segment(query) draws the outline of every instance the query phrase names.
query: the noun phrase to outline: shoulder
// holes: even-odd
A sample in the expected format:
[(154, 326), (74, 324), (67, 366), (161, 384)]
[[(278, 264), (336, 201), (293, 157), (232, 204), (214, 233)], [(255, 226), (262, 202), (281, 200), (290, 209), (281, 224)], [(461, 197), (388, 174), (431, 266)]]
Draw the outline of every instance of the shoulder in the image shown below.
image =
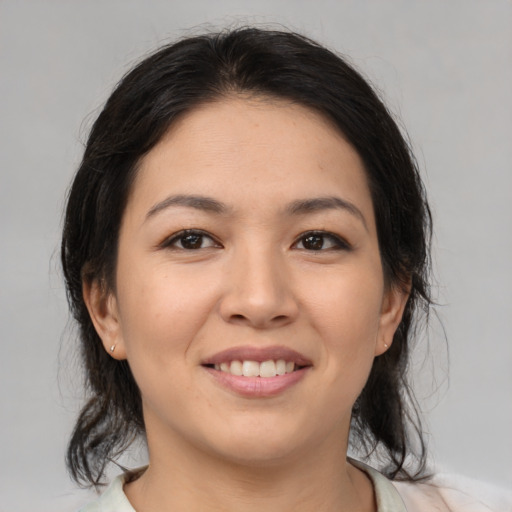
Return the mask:
[(369, 478), (373, 485), (376, 503), (378, 512), (407, 512), (402, 499), (399, 493), (390, 480), (389, 480), (382, 474), (373, 468), (359, 461), (349, 458), (349, 462), (354, 466), (364, 472)]
[(512, 512), (512, 493), (508, 491), (464, 477), (457, 475), (440, 474), (435, 476), (428, 483), (415, 483), (393, 482), (404, 502), (408, 511), (415, 512)]
[(125, 478), (125, 475), (118, 475), (112, 482), (102, 495), (96, 500), (82, 508), (77, 512), (135, 512), (135, 511), (129, 502), (123, 490), (123, 486)]

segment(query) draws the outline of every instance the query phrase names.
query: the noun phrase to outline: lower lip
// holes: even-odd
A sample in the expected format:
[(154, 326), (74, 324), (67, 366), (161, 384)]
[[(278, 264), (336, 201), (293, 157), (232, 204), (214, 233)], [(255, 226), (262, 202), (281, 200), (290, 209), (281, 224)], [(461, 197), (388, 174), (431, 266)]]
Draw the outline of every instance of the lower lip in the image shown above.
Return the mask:
[(265, 378), (259, 377), (249, 377), (237, 376), (208, 367), (204, 367), (213, 378), (225, 388), (242, 396), (252, 398), (261, 398), (277, 396), (292, 387), (305, 377), (309, 367), (305, 367), (290, 373), (278, 376)]

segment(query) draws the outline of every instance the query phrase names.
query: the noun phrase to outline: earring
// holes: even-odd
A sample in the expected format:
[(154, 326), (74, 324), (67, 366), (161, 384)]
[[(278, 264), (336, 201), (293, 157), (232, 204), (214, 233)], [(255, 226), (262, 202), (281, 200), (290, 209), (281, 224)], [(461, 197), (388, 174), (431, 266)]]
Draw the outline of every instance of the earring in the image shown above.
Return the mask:
[(385, 343), (384, 344), (385, 349), (388, 349), (389, 347), (389, 345)]
[(116, 346), (114, 343), (110, 348), (111, 355), (113, 353), (116, 347)]

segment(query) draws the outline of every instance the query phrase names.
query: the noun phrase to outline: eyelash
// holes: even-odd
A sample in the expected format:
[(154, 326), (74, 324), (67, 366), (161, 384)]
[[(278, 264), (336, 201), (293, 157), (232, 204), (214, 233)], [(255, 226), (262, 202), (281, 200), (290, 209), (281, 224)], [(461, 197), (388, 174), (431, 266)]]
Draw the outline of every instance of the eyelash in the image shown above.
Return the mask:
[[(174, 234), (170, 237), (165, 240), (160, 246), (162, 248), (167, 248), (187, 251), (191, 251), (213, 247), (222, 247), (220, 243), (216, 239), (206, 232), (198, 229), (186, 229)], [(202, 243), (204, 239), (209, 239), (212, 243), (207, 247), (187, 247), (189, 248), (183, 246), (183, 240), (187, 237), (195, 237), (199, 238)], [(182, 242), (182, 246), (180, 247), (175, 244), (180, 241)]]
[[(301, 241), (304, 246), (304, 241), (308, 238), (316, 237), (321, 239), (321, 247), (316, 249), (308, 249), (304, 247), (300, 249), (310, 252), (333, 251), (339, 251), (343, 250), (347, 251), (353, 249), (348, 242), (339, 236), (330, 232), (318, 230), (310, 231), (301, 234), (294, 243), (293, 246), (296, 247)], [(333, 246), (326, 248), (323, 247), (325, 240), (329, 240)]]
[[(351, 250), (351, 245), (339, 236), (327, 231), (315, 230), (302, 233), (295, 241), (291, 247), (311, 252)], [(218, 248), (223, 246), (217, 240), (208, 233), (202, 230), (196, 229), (186, 229), (174, 234), (163, 242), (159, 247), (188, 251), (192, 251), (214, 247)], [(194, 243), (193, 237), (195, 237), (195, 242), (199, 241), (199, 247), (184, 247), (183, 242), (186, 237), (191, 237)], [(311, 239), (316, 237), (316, 243), (320, 243), (320, 247), (316, 248), (309, 248), (304, 247), (304, 242), (309, 238)], [(212, 242), (206, 247), (202, 247), (202, 244), (205, 239), (208, 239)], [(323, 247), (326, 240), (330, 241), (331, 246), (326, 248)], [(302, 243), (303, 247), (297, 247), (299, 243)], [(181, 241), (181, 248), (176, 244)]]

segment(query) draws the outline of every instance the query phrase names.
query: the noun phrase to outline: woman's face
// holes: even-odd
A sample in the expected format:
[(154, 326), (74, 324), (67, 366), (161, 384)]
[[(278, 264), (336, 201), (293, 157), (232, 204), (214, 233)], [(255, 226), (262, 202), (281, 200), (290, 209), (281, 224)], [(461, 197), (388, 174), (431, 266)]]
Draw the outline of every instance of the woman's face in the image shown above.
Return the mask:
[(390, 344), (406, 298), (400, 291), (385, 288), (371, 197), (360, 157), (335, 128), (316, 112), (281, 101), (233, 98), (202, 106), (181, 119), (143, 160), (125, 210), (120, 233), (115, 291), (105, 301), (97, 285), (85, 296), (106, 349), (115, 344), (114, 358), (127, 359), (141, 392), (150, 450), (190, 447), (234, 461), (256, 464), (346, 448), (352, 406), (364, 386), (374, 359)]

